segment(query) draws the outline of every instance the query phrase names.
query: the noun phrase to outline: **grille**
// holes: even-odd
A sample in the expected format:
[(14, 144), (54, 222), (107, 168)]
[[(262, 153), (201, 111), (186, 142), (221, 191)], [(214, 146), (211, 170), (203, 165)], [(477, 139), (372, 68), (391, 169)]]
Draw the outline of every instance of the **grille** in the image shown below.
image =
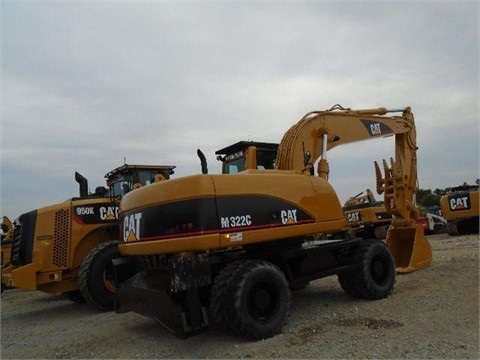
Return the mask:
[(14, 230), (12, 238), (11, 257), (11, 263), (16, 266), (18, 266), (22, 265), (21, 256), (21, 229), (22, 225), (19, 221), (15, 223), (15, 225)]
[(12, 240), (11, 259), (11, 263), (16, 266), (22, 266), (31, 263), (32, 259), (32, 252), (34, 239), (34, 235), (37, 213), (35, 210), (22, 215), (14, 221), (14, 230)]
[(69, 217), (69, 210), (61, 210), (55, 213), (54, 237), (53, 258), (53, 264), (59, 267), (67, 267), (68, 257), (68, 243), (70, 230), (69, 225), (70, 224)]

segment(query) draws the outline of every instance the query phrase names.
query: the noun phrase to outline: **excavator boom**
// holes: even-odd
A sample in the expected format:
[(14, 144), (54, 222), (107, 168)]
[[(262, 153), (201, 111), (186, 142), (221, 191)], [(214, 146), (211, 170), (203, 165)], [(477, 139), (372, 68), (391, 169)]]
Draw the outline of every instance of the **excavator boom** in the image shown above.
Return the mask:
[[(387, 235), (387, 243), (390, 247), (397, 263), (397, 272), (408, 272), (429, 266), (432, 258), (431, 248), (416, 220), (418, 216), (418, 209), (415, 202), (415, 194), (418, 189), (416, 146), (416, 131), (413, 114), (410, 108), (388, 110), (383, 108), (360, 110), (345, 109), (338, 104), (328, 110), (309, 112), (286, 132), (280, 143), (277, 156), (277, 168), (281, 170), (299, 170), (313, 174), (314, 163), (318, 160), (318, 176), (328, 179), (329, 171), (327, 159), (327, 151), (339, 145), (365, 140), (391, 136), (395, 136), (395, 160), (391, 159), (390, 166), (383, 160), (384, 177), (377, 163), (375, 163), (377, 192), (384, 195), (385, 208), (394, 215), (390, 229)], [(401, 116), (386, 116), (394, 112), (402, 112)]]

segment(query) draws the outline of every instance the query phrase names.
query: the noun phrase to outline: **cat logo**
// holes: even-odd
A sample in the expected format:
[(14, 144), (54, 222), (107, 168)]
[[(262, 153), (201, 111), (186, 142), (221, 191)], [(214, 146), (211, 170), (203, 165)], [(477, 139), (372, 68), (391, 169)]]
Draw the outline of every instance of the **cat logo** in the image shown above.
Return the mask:
[(370, 131), (372, 135), (381, 135), (382, 133), (381, 128), (379, 123), (374, 123), (370, 124)]
[(360, 120), (364, 125), (371, 136), (384, 136), (389, 134), (393, 134), (393, 130), (388, 126), (386, 124), (371, 120), (367, 119), (360, 119)]
[(470, 209), (469, 197), (467, 196), (463, 196), (461, 197), (453, 197), (449, 199), (449, 202), (450, 210), (455, 211), (459, 211), (466, 210)]
[(137, 241), (141, 238), (140, 229), (141, 229), (140, 224), (142, 216), (140, 212), (135, 214), (128, 215), (124, 218), (123, 227), (123, 238), (124, 242), (130, 242)]
[(352, 213), (348, 213), (347, 216), (348, 222), (359, 222), (361, 219), (360, 213), (358, 212), (354, 212)]
[(295, 209), (291, 210), (282, 210), (281, 213), (281, 220), (283, 225), (286, 225), (293, 224), (297, 223), (297, 210)]
[(100, 207), (99, 211), (100, 213), (100, 219), (103, 220), (114, 220), (118, 219), (118, 207), (116, 206), (111, 206), (107, 207)]

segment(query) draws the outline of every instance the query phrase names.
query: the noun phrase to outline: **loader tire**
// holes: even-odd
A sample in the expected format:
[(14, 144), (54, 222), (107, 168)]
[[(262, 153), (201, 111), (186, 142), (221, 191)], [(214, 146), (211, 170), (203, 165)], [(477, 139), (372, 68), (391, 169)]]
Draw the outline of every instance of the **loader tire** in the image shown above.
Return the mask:
[(355, 287), (358, 292), (360, 297), (372, 300), (384, 298), (390, 295), (395, 283), (396, 268), (394, 259), (388, 247), (384, 242), (377, 240), (365, 240), (359, 245), (358, 260), (359, 268), (351, 280), (357, 285)]
[(75, 290), (71, 291), (65, 292), (62, 294), (69, 300), (73, 302), (78, 304), (82, 304), (86, 303), (86, 301), (79, 290)]
[(114, 298), (117, 288), (114, 282), (111, 260), (121, 256), (118, 247), (118, 241), (109, 241), (98, 245), (92, 249), (84, 259), (81, 266), (79, 274), (79, 285), (80, 291), (86, 302), (104, 311), (112, 311), (114, 308)]
[(235, 334), (247, 340), (256, 340), (268, 338), (280, 332), (289, 310), (290, 302), (290, 291), (285, 276), (278, 267), (268, 261), (260, 260), (240, 260), (227, 265), (216, 278), (212, 287), (212, 293), (210, 307), (214, 321), (222, 323)]

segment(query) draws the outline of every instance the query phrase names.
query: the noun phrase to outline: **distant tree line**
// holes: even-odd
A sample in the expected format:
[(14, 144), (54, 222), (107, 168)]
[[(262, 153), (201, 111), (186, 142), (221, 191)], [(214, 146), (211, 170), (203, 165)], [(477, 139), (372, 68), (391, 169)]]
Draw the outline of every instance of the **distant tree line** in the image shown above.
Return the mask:
[[(424, 207), (436, 206), (440, 206), (440, 200), (441, 196), (449, 193), (452, 189), (452, 187), (447, 187), (449, 188), (430, 190), (432, 189), (419, 189), (416, 194), (417, 204)], [(465, 183), (461, 186), (474, 186)], [(477, 186), (479, 183), (479, 179), (477, 179), (476, 182)]]
[(438, 206), (440, 205), (440, 200), (441, 196), (447, 194), (450, 190), (452, 188), (448, 188), (444, 189), (436, 189), (432, 191), (431, 189), (419, 189), (416, 194), (416, 196), (417, 204), (423, 207)]

